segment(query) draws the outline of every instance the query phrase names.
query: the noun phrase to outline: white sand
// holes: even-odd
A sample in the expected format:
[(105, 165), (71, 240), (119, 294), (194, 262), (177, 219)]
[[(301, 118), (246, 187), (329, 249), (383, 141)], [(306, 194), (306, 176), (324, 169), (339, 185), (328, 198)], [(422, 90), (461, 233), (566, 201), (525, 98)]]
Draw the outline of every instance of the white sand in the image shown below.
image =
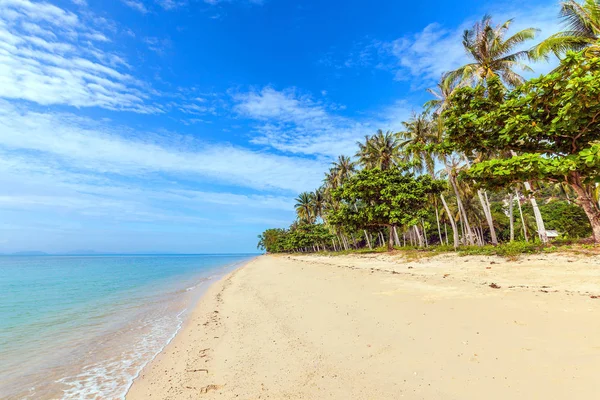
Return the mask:
[[(335, 257), (261, 257), (212, 286), (196, 308), (188, 323), (159, 357), (145, 369), (126, 399), (400, 399), (600, 399), (600, 299), (590, 298), (600, 294), (600, 259), (557, 255), (533, 256), (517, 262), (507, 262), (499, 258), (443, 256), (407, 263), (399, 256), (376, 255)], [(501, 288), (490, 288), (492, 282)]]

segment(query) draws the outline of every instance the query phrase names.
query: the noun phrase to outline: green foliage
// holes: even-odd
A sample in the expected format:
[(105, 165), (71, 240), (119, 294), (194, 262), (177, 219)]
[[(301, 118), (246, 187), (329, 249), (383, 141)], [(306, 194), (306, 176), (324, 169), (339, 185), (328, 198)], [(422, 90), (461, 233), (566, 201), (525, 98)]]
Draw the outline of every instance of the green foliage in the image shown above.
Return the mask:
[(544, 250), (544, 246), (538, 243), (526, 242), (520, 242), (516, 241), (511, 243), (506, 243), (495, 246), (488, 245), (479, 247), (475, 246), (468, 246), (460, 248), (459, 254), (464, 255), (479, 255), (492, 256), (494, 255), (511, 258), (524, 254), (529, 254), (542, 252)]
[[(563, 201), (554, 201), (549, 203), (540, 205), (540, 211), (544, 219), (546, 228), (555, 230), (560, 233), (563, 237), (570, 238), (588, 238), (592, 233), (590, 223), (584, 211), (577, 205)], [(530, 205), (526, 205), (523, 210), (526, 214), (534, 216)]]
[(506, 187), (513, 183), (532, 180), (541, 180), (567, 183), (577, 194), (577, 200), (583, 207), (594, 230), (594, 239), (600, 242), (600, 209), (589, 185), (597, 181), (600, 175), (600, 58), (587, 53), (569, 53), (561, 63), (560, 71), (529, 81), (506, 94), (502, 85), (498, 79), (489, 79), (486, 86), (480, 85), (474, 88), (460, 88), (452, 98), (452, 105), (444, 113), (448, 141), (454, 148), (478, 160), (468, 171), (468, 177), (487, 187)]
[(257, 248), (271, 253), (275, 253), (285, 251), (285, 239), (287, 232), (283, 229), (277, 229), (274, 228), (265, 230), (262, 234), (258, 236), (259, 240)]
[(408, 226), (418, 224), (427, 213), (428, 196), (441, 192), (444, 184), (433, 180), (428, 176), (422, 176), (416, 177), (412, 174), (398, 169), (381, 170), (377, 168), (361, 171), (347, 180), (345, 184), (332, 192), (332, 197), (341, 202), (340, 207), (330, 215), (329, 222), (334, 225), (341, 225), (359, 228), (378, 226), (391, 226), (395, 225)]
[(288, 230), (280, 229), (268, 229), (258, 236), (259, 239), (258, 248), (266, 251), (270, 253), (291, 252), (303, 249), (312, 249), (313, 246), (325, 247), (323, 246), (330, 244), (332, 240), (335, 236), (331, 234), (324, 224), (315, 224), (303, 223), (292, 227)]
[(467, 87), (459, 89), (452, 98), (453, 104), (444, 113), (448, 139), (455, 149), (463, 151), (468, 155), (493, 153), (498, 150), (511, 150), (521, 155), (507, 160), (497, 159), (482, 162), (473, 170), (474, 176), (483, 175), (487, 178), (497, 176), (503, 185), (509, 178), (518, 179), (524, 177), (561, 179), (572, 170), (589, 173), (598, 173), (599, 148), (595, 141), (600, 141), (600, 57), (586, 57), (582, 54), (570, 53), (562, 62), (566, 69), (561, 73), (555, 73), (532, 80), (505, 94), (499, 79), (490, 79), (487, 86)]

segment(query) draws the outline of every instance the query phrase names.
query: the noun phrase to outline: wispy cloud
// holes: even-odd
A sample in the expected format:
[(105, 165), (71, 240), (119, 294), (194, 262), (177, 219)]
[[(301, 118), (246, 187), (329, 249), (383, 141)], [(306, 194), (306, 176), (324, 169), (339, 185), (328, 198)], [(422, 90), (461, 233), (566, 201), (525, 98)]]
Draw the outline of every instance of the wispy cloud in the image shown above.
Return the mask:
[(81, 19), (78, 15), (47, 3), (35, 3), (28, 0), (5, 0), (0, 3), (0, 98), (25, 100), (44, 105), (60, 104), (81, 107), (95, 106), (115, 110), (126, 110), (144, 113), (160, 112), (158, 108), (146, 105), (145, 100), (149, 98), (147, 86), (129, 74), (129, 66), (120, 55), (103, 49), (102, 44), (110, 41), (106, 34), (93, 26), (93, 19)]
[(256, 136), (251, 140), (256, 144), (266, 145), (284, 152), (330, 157), (335, 157), (342, 154), (351, 155), (356, 151), (356, 141), (363, 139), (365, 135), (375, 133), (376, 129), (391, 130), (400, 129), (402, 120), (410, 116), (410, 109), (405, 103), (398, 102), (367, 118), (359, 119), (345, 117), (335, 113), (335, 108), (313, 100), (310, 96), (298, 94), (295, 89), (278, 91), (271, 87), (266, 87), (260, 90), (232, 94), (235, 104), (234, 109), (240, 116), (256, 120), (260, 123), (254, 127)]
[(221, 184), (226, 183), (261, 190), (282, 190), (296, 192), (318, 185), (325, 166), (320, 162), (301, 158), (280, 156), (246, 149), (228, 144), (209, 144), (173, 133), (161, 134), (134, 131), (121, 126), (110, 126), (70, 114), (50, 113), (38, 113), (16, 107), (7, 103), (0, 103), (0, 147), (32, 162), (40, 157), (71, 169), (97, 173), (104, 173), (135, 177), (155, 177), (159, 175), (169, 175), (175, 180), (202, 179)]
[[(453, 70), (470, 61), (462, 45), (462, 35), (465, 30), (471, 27), (478, 18), (471, 18), (454, 27), (449, 27), (436, 23), (431, 23), (417, 33), (410, 33), (391, 41), (371, 40), (366, 44), (362, 44), (343, 61), (333, 61), (331, 53), (321, 61), (325, 64), (332, 65), (338, 68), (364, 68), (385, 70), (391, 72), (395, 80), (406, 81), (411, 81), (414, 88), (421, 88), (436, 82), (446, 72)], [(528, 43), (527, 48), (559, 30), (559, 23), (556, 4), (552, 3), (541, 6), (525, 7), (506, 7), (502, 9), (492, 10), (492, 15), (496, 23), (500, 23), (510, 19), (514, 20), (510, 32), (514, 33), (522, 29), (532, 27), (540, 30), (537, 41)], [(556, 64), (555, 62), (547, 63), (533, 63), (534, 73), (525, 76), (533, 76), (550, 71)]]
[(135, 10), (144, 14), (148, 13), (149, 11), (144, 3), (140, 0), (121, 0), (125, 5)]
[(143, 41), (148, 47), (148, 49), (160, 55), (164, 55), (166, 50), (170, 48), (173, 45), (169, 39), (163, 38), (163, 39), (155, 37), (146, 37)]
[(161, 7), (166, 10), (172, 10), (177, 8), (182, 7), (188, 4), (188, 0), (156, 0), (156, 3)]

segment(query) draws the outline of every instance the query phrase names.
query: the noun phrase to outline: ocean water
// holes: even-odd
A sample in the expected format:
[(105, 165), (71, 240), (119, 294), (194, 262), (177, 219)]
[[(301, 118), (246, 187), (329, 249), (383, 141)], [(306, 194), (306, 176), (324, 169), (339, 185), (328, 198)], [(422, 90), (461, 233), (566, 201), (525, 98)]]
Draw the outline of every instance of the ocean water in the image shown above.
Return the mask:
[(133, 380), (144, 366), (155, 357), (174, 336), (182, 325), (188, 312), (210, 283), (251, 259), (252, 255), (184, 255), (112, 256), (0, 256), (0, 399), (123, 399)]

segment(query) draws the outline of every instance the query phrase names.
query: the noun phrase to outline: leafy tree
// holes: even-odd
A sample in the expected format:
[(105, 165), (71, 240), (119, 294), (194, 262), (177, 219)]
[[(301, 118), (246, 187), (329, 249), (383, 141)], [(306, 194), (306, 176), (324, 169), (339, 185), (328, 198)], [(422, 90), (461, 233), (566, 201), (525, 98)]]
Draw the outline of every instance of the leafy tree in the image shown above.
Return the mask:
[[(588, 219), (582, 208), (574, 204), (563, 201), (552, 201), (548, 203), (541, 205), (540, 209), (544, 216), (548, 228), (555, 230), (559, 233), (571, 238), (584, 238), (588, 237), (593, 233)], [(524, 211), (527, 214), (532, 215), (531, 207), (527, 206)]]
[(492, 154), (500, 150), (511, 150), (515, 155), (510, 158), (493, 158), (475, 163), (468, 173), (482, 184), (507, 186), (514, 182), (537, 179), (565, 183), (572, 187), (592, 226), (595, 241), (600, 243), (600, 209), (593, 194), (595, 182), (600, 172), (600, 84), (600, 58), (580, 53), (568, 53), (562, 64), (561, 70), (531, 81), (506, 94), (503, 87), (498, 79), (489, 80), (487, 86), (480, 85), (474, 88), (462, 88), (453, 95), (453, 105), (444, 113), (448, 139), (457, 148), (469, 154)]
[(274, 253), (281, 252), (286, 250), (285, 239), (287, 232), (283, 229), (266, 229), (262, 234), (258, 236), (259, 240), (257, 247), (259, 249), (265, 250), (269, 253)]
[[(341, 187), (332, 192), (332, 196), (341, 202), (340, 208), (330, 216), (330, 223), (360, 228), (371, 227), (387, 227), (389, 231), (388, 250), (393, 250), (393, 228), (398, 225), (405, 226), (412, 226), (418, 224), (427, 214), (428, 195), (439, 193), (442, 189), (442, 183), (433, 180), (427, 175), (416, 177), (404, 168), (383, 170), (377, 168), (362, 170), (353, 176)], [(355, 207), (356, 203), (361, 206)]]

